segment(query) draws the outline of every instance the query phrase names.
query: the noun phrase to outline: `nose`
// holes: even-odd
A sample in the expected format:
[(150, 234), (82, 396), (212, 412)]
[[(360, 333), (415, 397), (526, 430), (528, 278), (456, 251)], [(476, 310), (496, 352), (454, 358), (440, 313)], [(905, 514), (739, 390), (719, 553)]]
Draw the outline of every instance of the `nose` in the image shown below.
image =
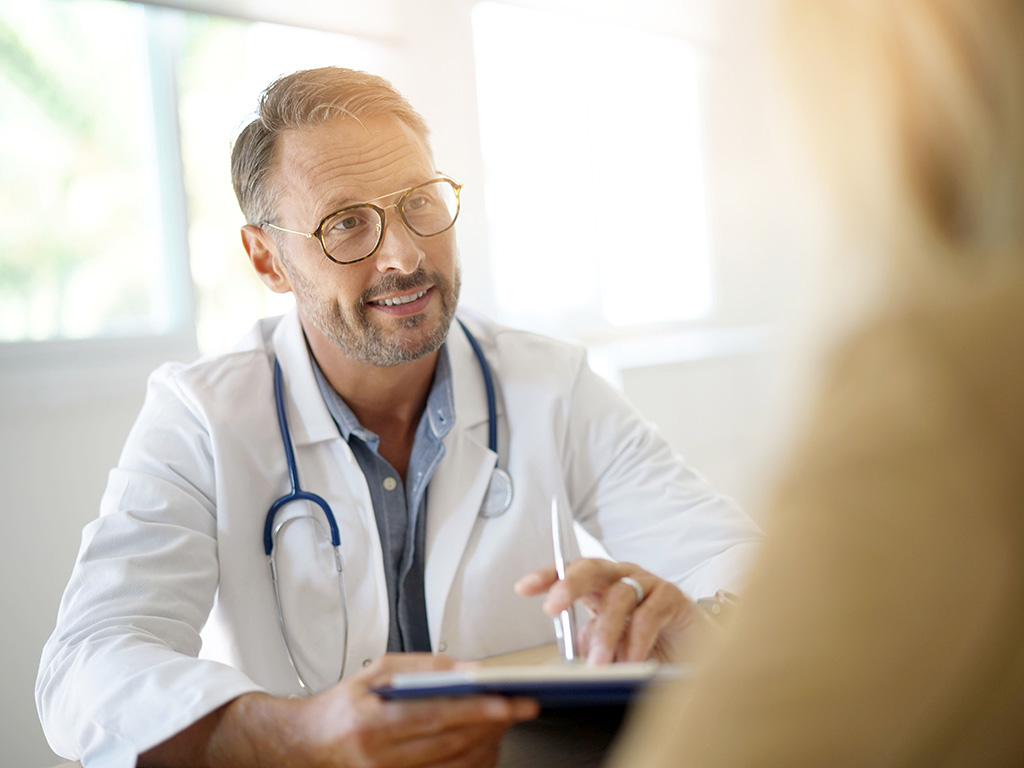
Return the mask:
[(426, 256), (421, 247), (421, 238), (410, 231), (395, 210), (391, 208), (384, 223), (384, 230), (381, 243), (374, 259), (377, 271), (386, 272), (395, 270), (405, 274), (411, 274), (419, 268)]

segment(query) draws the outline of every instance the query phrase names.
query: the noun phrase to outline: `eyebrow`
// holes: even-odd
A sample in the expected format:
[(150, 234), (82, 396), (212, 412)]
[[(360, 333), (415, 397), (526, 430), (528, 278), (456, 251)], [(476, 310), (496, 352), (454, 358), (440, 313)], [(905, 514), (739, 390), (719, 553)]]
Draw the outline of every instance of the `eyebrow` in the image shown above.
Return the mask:
[(394, 191), (370, 198), (343, 198), (334, 202), (324, 216), (328, 216), (335, 212), (352, 207), (380, 201), (389, 197), (398, 196), (412, 188), (425, 183), (442, 177), (441, 173), (434, 171), (433, 175), (405, 185)]

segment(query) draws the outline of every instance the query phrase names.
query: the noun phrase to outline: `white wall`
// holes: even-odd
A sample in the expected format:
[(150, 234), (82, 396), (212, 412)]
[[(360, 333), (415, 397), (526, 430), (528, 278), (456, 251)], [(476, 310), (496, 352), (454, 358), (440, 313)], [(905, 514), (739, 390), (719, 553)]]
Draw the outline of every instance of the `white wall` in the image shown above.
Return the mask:
[(0, 560), (0, 576), (3, 623), (0, 627), (0, 646), (3, 650), (1, 675), (6, 703), (0, 730), (0, 763), (12, 766), (42, 766), (58, 762), (46, 746), (36, 715), (33, 699), (33, 688), (40, 651), (53, 625), (59, 599), (75, 558), (79, 531), (96, 510), (108, 470), (114, 461), (141, 397), (123, 398), (95, 397), (75, 405), (23, 409), (17, 414), (6, 408), (1, 414), (3, 439), (0, 451), (4, 497), (5, 554)]
[(60, 362), (45, 358), (32, 349), (4, 356), (5, 367), (0, 373), (0, 486), (3, 490), (5, 552), (0, 559), (0, 616), (5, 617), (0, 627), (0, 674), (6, 701), (4, 718), (0, 718), (0, 766), (48, 766), (60, 761), (47, 747), (35, 711), (33, 689), (41, 648), (53, 627), (58, 605), (77, 552), (81, 529), (96, 513), (109, 469), (116, 463), (124, 438), (142, 404), (146, 373), (163, 359), (192, 359), (195, 347), (181, 340), (159, 344), (126, 342), (101, 350), (91, 344), (65, 346), (67, 353)]
[[(618, 346), (595, 350), (598, 360), (618, 366), (622, 385), (647, 417), (658, 423), (675, 447), (722, 489), (756, 512), (766, 463), (778, 441), (778, 353), (786, 341), (777, 329), (791, 302), (798, 262), (793, 234), (779, 221), (778, 208), (788, 179), (771, 129), (758, 117), (766, 98), (762, 71), (744, 66), (755, 50), (740, 21), (749, 18), (744, 0), (721, 0), (723, 37), (712, 40), (707, 129), (717, 304), (705, 327), (728, 333), (702, 334), (704, 327), (694, 327), (690, 336), (665, 338), (638, 351)], [(172, 348), (129, 356), (111, 369), (88, 353), (63, 368), (41, 367), (30, 359), (6, 363), (0, 374), (0, 485), (4, 493), (5, 553), (0, 559), (0, 578), (3, 582), (0, 675), (6, 696), (5, 716), (0, 719), (0, 764), (31, 768), (60, 762), (46, 747), (34, 711), (32, 689), (41, 646), (52, 628), (57, 606), (77, 549), (81, 527), (95, 514), (107, 473), (142, 400), (145, 373), (162, 357), (189, 357), (188, 349)], [(438, 156), (452, 158), (465, 182), (479, 182), (483, 176), (477, 143), (467, 9), (471, 0), (397, 0), (384, 5), (390, 16), (406, 14), (416, 30), (397, 45), (411, 51), (429, 52), (446, 78), (440, 87), (423, 72), (411, 68), (393, 79), (433, 124)], [(708, 40), (703, 4), (649, 1), (632, 4), (655, 18), (671, 17), (676, 25), (696, 24)], [(483, 222), (459, 222), (463, 254), (486, 252)], [(597, 4), (611, 13), (626, 7), (624, 1)], [(740, 335), (740, 345), (722, 341)], [(475, 266), (466, 264), (469, 281)]]

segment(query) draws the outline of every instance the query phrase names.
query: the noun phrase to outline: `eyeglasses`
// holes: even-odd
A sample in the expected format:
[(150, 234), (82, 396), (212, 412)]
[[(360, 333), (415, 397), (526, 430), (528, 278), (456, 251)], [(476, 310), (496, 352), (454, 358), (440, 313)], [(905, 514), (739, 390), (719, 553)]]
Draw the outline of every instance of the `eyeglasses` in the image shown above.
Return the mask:
[[(386, 210), (396, 208), (406, 227), (419, 237), (433, 237), (446, 231), (454, 225), (460, 209), (460, 192), (462, 185), (448, 178), (441, 177), (406, 189), (380, 196), (364, 203), (347, 207), (326, 216), (312, 234), (284, 228), (266, 221), (261, 226), (310, 238), (317, 237), (326, 256), (337, 264), (352, 264), (371, 258), (381, 246), (386, 228)], [(372, 204), (395, 195), (400, 195), (395, 203), (382, 207)]]

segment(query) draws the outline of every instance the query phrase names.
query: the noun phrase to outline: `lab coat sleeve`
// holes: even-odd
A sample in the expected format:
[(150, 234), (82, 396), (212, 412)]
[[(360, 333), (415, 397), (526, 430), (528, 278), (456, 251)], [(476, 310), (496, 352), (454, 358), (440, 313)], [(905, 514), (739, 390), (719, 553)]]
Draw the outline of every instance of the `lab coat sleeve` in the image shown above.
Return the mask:
[(691, 598), (710, 596), (720, 589), (741, 592), (745, 575), (762, 538), (760, 528), (731, 499), (716, 492), (702, 475), (675, 453), (658, 431), (607, 382), (595, 374), (583, 359), (579, 369), (569, 407), (565, 450), (566, 471), (577, 521), (602, 543), (615, 560), (633, 562), (680, 587)]
[(214, 476), (209, 433), (200, 414), (176, 384), (173, 367), (165, 366), (152, 375), (144, 407), (128, 438), (117, 468), (111, 471), (98, 518), (84, 529), (79, 555), (59, 609), (56, 627), (44, 649), (36, 687), (37, 708), (49, 743), (58, 754), (104, 768), (134, 767), (138, 754), (158, 744), (231, 699), (258, 688), (247, 676), (222, 664), (197, 658), (201, 643), (199, 635), (214, 602), (218, 581)]

